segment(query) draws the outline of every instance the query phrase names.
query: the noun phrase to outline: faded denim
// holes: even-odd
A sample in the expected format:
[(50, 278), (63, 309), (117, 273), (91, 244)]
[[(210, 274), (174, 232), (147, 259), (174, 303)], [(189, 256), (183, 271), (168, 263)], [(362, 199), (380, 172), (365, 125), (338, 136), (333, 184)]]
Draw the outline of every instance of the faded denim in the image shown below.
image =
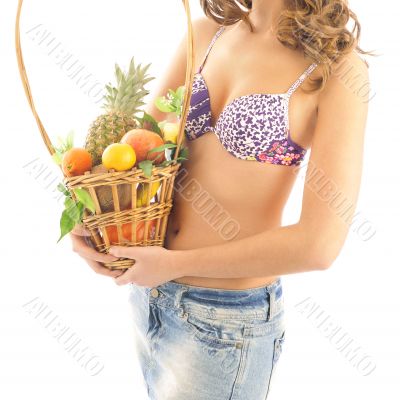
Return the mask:
[(272, 377), (275, 371), (285, 338), (284, 307), (281, 277), (271, 284), (257, 288), (238, 290), (216, 289), (182, 284), (171, 281), (153, 288), (147, 288), (130, 284), (129, 300), (131, 304), (135, 331), (135, 345), (150, 400), (263, 400), (267, 399)]

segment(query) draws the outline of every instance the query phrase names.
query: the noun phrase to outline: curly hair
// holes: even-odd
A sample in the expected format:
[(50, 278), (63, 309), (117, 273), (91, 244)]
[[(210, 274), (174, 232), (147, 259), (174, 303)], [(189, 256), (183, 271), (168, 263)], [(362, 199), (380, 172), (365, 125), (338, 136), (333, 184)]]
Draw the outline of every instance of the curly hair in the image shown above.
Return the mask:
[[(322, 89), (332, 72), (332, 65), (339, 62), (343, 56), (355, 50), (359, 53), (373, 55), (371, 52), (362, 50), (359, 46), (359, 41), (361, 29), (360, 23), (356, 15), (349, 7), (346, 0), (284, 0), (285, 8), (279, 17), (276, 32), (277, 38), (284, 46), (296, 50), (301, 50), (305, 56), (321, 65), (322, 78), (310, 81), (314, 84), (311, 91)], [(253, 27), (249, 18), (252, 8), (252, 0), (199, 0), (206, 15), (221, 25), (232, 25), (240, 21), (245, 22), (253, 32)], [(350, 31), (346, 26), (349, 20), (353, 20), (354, 25)], [(364, 61), (368, 68), (368, 63)]]

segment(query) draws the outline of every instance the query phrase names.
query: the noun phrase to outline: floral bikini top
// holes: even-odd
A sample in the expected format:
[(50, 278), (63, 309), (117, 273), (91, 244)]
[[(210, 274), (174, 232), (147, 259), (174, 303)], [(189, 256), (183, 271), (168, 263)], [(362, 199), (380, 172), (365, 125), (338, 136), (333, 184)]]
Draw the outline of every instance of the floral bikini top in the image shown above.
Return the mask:
[(226, 105), (217, 120), (214, 127), (211, 123), (211, 116), (210, 97), (207, 84), (201, 72), (213, 45), (224, 29), (223, 25), (217, 32), (211, 42), (199, 70), (194, 76), (190, 106), (185, 129), (186, 138), (193, 140), (210, 131), (215, 133), (221, 143), (227, 151), (239, 159), (251, 160), (289, 166), (301, 164), (307, 151), (290, 138), (288, 110), (290, 96), (314, 69), (318, 65), (314, 62), (294, 83), (286, 93), (274, 94), (251, 94), (238, 97)]

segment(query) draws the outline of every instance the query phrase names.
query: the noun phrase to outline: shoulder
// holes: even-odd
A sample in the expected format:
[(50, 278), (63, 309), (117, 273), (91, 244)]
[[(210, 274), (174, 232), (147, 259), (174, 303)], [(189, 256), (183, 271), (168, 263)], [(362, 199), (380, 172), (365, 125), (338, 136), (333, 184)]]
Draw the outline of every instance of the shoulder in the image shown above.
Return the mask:
[(369, 81), (368, 65), (364, 59), (356, 52), (352, 51), (339, 59), (338, 62), (332, 65), (332, 74), (333, 78), (332, 81), (338, 83), (339, 81), (346, 82), (351, 80), (356, 81), (361, 80), (365, 81)]
[(194, 35), (197, 40), (199, 45), (206, 43), (208, 44), (209, 42), (221, 26), (216, 22), (210, 18), (206, 17), (202, 17), (196, 19), (192, 21)]
[(360, 56), (354, 52), (345, 55), (334, 65), (325, 85), (319, 94), (318, 105), (319, 135), (338, 138), (342, 137), (344, 143), (351, 138), (358, 139), (363, 137), (367, 118), (369, 102), (371, 98), (370, 86), (368, 74), (368, 67)]
[(370, 85), (368, 63), (355, 51), (353, 51), (340, 58), (337, 62), (332, 64), (331, 73), (327, 80), (326, 84), (320, 95), (321, 101), (332, 101), (332, 96), (338, 100), (346, 98), (350, 101), (365, 103), (363, 100), (370, 95)]
[(212, 39), (218, 30), (221, 26), (210, 18), (206, 17), (203, 17), (192, 20), (192, 24), (193, 30), (194, 52), (196, 70), (202, 61), (209, 45)]
[(221, 26), (216, 22), (210, 18), (206, 17), (202, 17), (194, 20), (192, 24), (193, 28), (193, 34), (195, 45), (195, 51), (197, 56), (201, 58), (207, 49), (209, 44), (216, 33)]

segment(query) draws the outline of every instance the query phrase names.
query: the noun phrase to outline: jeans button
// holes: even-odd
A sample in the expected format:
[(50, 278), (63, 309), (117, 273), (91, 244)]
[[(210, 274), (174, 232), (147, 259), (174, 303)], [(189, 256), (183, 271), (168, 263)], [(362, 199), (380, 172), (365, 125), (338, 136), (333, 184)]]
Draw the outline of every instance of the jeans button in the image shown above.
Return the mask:
[(159, 296), (159, 292), (156, 288), (152, 288), (154, 289), (151, 289), (150, 294), (153, 298), (157, 298)]

